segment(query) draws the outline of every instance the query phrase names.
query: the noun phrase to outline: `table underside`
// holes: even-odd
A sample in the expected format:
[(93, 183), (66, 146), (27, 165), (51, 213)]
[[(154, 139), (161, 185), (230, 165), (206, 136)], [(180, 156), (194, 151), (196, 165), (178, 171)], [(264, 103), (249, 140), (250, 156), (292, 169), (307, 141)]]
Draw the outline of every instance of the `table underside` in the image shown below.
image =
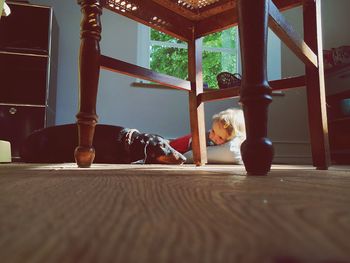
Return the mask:
[[(103, 4), (104, 8), (108, 9), (146, 25), (185, 41), (193, 38), (197, 38), (237, 25), (238, 21), (236, 0), (104, 0)], [(280, 11), (285, 10), (302, 4), (302, 0), (274, 0), (273, 2)]]

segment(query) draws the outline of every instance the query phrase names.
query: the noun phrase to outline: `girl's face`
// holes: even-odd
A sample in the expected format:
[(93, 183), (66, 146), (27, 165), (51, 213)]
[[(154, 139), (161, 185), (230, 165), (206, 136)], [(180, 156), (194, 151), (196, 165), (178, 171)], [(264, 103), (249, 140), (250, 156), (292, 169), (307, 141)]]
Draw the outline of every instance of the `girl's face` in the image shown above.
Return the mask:
[(226, 130), (221, 123), (217, 122), (215, 122), (212, 124), (212, 128), (210, 131), (209, 135), (209, 139), (213, 141), (216, 145), (219, 145), (225, 143), (229, 138), (229, 137)]

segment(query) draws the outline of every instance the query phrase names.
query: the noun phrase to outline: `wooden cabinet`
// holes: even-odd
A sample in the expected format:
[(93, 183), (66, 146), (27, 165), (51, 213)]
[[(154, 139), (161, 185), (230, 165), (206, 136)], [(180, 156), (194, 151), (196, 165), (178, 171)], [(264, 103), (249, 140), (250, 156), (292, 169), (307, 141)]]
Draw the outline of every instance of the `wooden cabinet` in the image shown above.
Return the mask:
[(326, 80), (327, 100), (328, 112), (329, 134), (331, 157), (334, 164), (350, 164), (350, 65), (342, 65), (344, 66), (339, 66), (330, 70), (326, 71)]
[(51, 7), (35, 5), (25, 3), (7, 2), (11, 10), (11, 15), (7, 17), (3, 17), (0, 22), (0, 118), (0, 139), (10, 141), (11, 143), (12, 156), (14, 160), (19, 159), (19, 152), (22, 141), (31, 133), (35, 130), (44, 127), (54, 125), (55, 119), (56, 81), (57, 45), (57, 27)]

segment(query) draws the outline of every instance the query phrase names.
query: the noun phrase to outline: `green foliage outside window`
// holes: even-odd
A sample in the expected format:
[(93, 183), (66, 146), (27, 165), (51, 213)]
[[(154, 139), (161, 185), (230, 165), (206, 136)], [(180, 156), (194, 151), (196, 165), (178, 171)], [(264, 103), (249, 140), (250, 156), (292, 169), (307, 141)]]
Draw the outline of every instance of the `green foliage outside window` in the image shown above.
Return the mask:
[[(231, 28), (224, 31), (218, 32), (204, 37), (203, 42), (203, 80), (209, 87), (216, 88), (217, 84), (216, 76), (221, 72), (226, 71), (233, 73), (237, 72), (236, 33), (236, 28)], [(188, 68), (187, 43), (155, 30), (151, 28), (151, 41), (153, 41), (150, 48), (150, 68), (158, 72), (184, 79), (188, 79)], [(164, 44), (160, 42), (166, 42)]]
[(187, 79), (188, 75), (188, 71), (187, 64), (188, 60), (187, 55), (187, 49), (180, 48), (166, 47), (151, 45), (151, 53), (150, 68), (158, 72), (163, 73), (183, 79)]

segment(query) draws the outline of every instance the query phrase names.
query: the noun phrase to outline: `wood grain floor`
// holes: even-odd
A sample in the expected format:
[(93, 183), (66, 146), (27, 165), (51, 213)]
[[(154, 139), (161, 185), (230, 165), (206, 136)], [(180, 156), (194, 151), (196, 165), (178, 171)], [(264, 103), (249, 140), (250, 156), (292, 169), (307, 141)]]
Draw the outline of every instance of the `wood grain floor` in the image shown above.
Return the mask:
[(246, 177), (243, 166), (215, 166), (195, 167), (190, 165), (180, 166), (145, 165), (95, 165), (90, 169), (77, 169), (74, 164), (49, 165), (0, 164), (0, 262), (55, 262), (60, 263), (93, 262), (173, 262), (214, 263), (218, 262), (329, 263), (350, 263), (350, 170), (346, 167), (334, 167), (327, 171), (318, 171), (306, 166), (274, 166), (268, 177)]

